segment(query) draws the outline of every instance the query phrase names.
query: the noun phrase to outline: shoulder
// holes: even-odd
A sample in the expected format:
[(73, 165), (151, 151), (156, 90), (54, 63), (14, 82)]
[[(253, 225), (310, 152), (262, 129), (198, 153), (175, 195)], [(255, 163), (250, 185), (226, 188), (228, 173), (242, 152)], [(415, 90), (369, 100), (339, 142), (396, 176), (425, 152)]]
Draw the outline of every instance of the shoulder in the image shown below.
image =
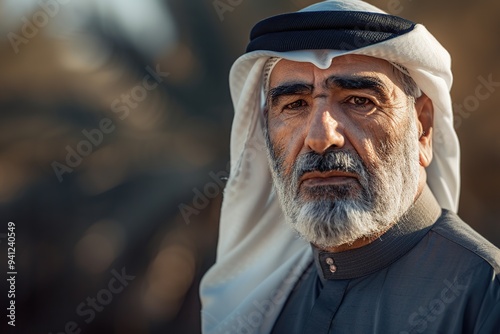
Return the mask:
[(432, 277), (437, 283), (436, 287), (439, 291), (434, 290), (431, 295), (441, 301), (451, 313), (449, 323), (453, 323), (452, 317), (460, 317), (463, 327), (455, 332), (493, 333), (497, 331), (500, 324), (500, 250), (473, 229), (455, 214), (444, 209), (441, 215), (417, 247), (420, 248), (419, 256), (423, 257), (429, 262), (424, 273), (426, 278)]
[(500, 274), (500, 250), (474, 230), (457, 215), (447, 210), (443, 210), (441, 217), (436, 222), (431, 229), (429, 233), (429, 237), (438, 239), (440, 244), (444, 245), (450, 253), (454, 254), (456, 258), (467, 262), (471, 261), (491, 268), (497, 276)]

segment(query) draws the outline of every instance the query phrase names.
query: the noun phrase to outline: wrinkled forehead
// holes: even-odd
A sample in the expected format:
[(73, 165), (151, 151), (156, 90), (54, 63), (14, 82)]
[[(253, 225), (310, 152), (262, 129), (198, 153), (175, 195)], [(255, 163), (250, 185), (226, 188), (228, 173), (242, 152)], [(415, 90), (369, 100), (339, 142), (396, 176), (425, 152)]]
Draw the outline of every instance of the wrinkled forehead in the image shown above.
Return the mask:
[(334, 58), (329, 68), (325, 69), (320, 69), (313, 64), (308, 62), (300, 62), (284, 59), (277, 62), (269, 74), (269, 85), (272, 87), (284, 81), (289, 81), (295, 79), (312, 83), (315, 78), (321, 79), (326, 78), (332, 75), (347, 76), (359, 76), (368, 75), (386, 77), (390, 79), (394, 79), (394, 67), (388, 62), (382, 59), (360, 55), (345, 55)]
[(280, 86), (293, 83), (299, 83), (308, 84), (313, 86), (322, 84), (332, 77), (340, 77), (354, 79), (364, 77), (376, 78), (385, 84), (389, 89), (393, 86), (400, 86), (400, 83), (395, 74), (396, 68), (390, 63), (382, 59), (360, 55), (346, 55), (337, 57), (333, 60), (329, 68), (322, 69), (309, 62), (301, 62), (284, 59), (280, 59), (273, 64), (273, 66), (264, 77), (265, 97), (270, 89)]

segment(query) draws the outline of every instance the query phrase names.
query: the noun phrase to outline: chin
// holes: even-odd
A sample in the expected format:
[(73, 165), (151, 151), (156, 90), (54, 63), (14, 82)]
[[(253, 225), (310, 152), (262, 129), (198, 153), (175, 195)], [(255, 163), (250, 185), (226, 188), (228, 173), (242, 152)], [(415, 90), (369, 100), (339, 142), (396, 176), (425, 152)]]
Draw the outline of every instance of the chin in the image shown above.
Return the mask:
[(323, 248), (336, 247), (347, 244), (352, 244), (357, 240), (379, 234), (387, 229), (391, 224), (392, 219), (380, 221), (375, 216), (372, 208), (366, 207), (366, 203), (361, 203), (351, 200), (319, 200), (321, 201), (310, 202), (305, 204), (288, 220), (292, 226), (304, 239), (313, 244)]

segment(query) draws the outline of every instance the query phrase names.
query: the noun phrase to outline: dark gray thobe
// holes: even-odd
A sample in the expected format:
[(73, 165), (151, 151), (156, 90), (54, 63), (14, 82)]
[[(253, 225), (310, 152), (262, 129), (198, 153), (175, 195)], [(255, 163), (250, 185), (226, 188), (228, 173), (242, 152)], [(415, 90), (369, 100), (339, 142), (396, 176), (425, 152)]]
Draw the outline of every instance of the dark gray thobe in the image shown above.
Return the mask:
[(456, 215), (440, 208), (430, 190), (426, 188), (402, 219), (381, 237), (368, 245), (357, 249), (336, 253), (325, 252), (313, 247), (314, 261), (304, 273), (291, 293), (273, 328), (273, 333), (283, 334), (370, 333), (500, 333), (500, 251), (466, 224)]

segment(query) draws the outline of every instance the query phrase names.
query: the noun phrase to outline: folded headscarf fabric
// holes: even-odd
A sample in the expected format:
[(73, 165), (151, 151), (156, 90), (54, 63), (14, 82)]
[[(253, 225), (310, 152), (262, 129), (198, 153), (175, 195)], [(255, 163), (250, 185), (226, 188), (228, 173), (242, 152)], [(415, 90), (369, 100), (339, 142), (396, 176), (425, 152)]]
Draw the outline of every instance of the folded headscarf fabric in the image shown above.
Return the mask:
[[(203, 279), (200, 289), (202, 304), (202, 329), (204, 333), (269, 333), (288, 295), (312, 259), (310, 246), (286, 225), (278, 199), (274, 192), (266, 154), (266, 147), (262, 129), (264, 96), (264, 72), (269, 73), (276, 62), (267, 62), (271, 56), (301, 62), (309, 62), (322, 69), (330, 68), (333, 58), (348, 54), (358, 54), (384, 59), (410, 75), (419, 87), (432, 101), (434, 110), (433, 162), (427, 169), (427, 183), (442, 207), (457, 212), (459, 191), (459, 143), (454, 129), (450, 92), (452, 80), (450, 55), (422, 25), (388, 15), (376, 7), (357, 0), (334, 0), (319, 3), (306, 8), (295, 17), (291, 14), (266, 20), (257, 25), (252, 34), (247, 53), (235, 61), (230, 74), (230, 88), (235, 110), (231, 139), (231, 173), (224, 192), (216, 262)], [(316, 36), (308, 40), (309, 35)]]

